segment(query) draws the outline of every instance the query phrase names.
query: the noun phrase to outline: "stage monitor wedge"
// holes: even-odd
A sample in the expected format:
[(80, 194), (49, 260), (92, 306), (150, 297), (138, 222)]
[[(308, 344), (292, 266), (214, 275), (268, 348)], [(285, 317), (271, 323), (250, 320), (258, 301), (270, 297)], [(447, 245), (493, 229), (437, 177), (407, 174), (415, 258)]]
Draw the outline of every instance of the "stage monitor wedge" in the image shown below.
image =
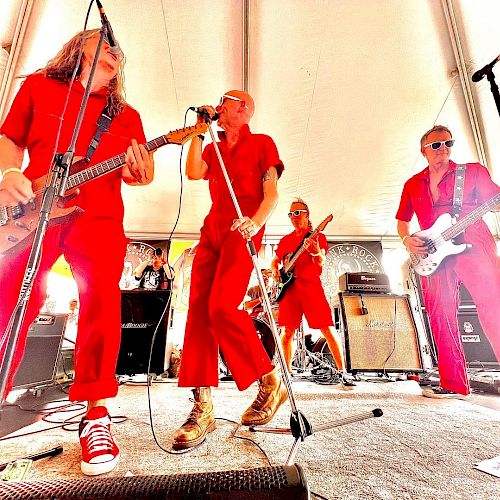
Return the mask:
[(341, 292), (339, 295), (344, 329), (347, 370), (351, 372), (418, 372), (423, 370), (417, 331), (409, 302), (408, 296), (404, 295)]

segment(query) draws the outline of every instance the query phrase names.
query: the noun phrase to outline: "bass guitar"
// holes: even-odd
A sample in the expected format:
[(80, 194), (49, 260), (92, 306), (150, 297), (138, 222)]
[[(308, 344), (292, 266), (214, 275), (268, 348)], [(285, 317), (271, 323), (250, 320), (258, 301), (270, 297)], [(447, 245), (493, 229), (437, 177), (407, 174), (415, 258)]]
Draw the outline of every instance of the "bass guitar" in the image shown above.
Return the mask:
[[(32, 189), (35, 195), (34, 199), (26, 205), (21, 203), (11, 206), (0, 206), (0, 254), (15, 253), (28, 245), (38, 224), (40, 209), (48, 174), (33, 180)], [(70, 175), (67, 182), (67, 190), (64, 197), (57, 197), (49, 215), (49, 226), (62, 224), (82, 214), (83, 210), (77, 206), (67, 206), (68, 202), (78, 195), (78, 187), (90, 181), (122, 167), (126, 161), (126, 154), (123, 153), (112, 158), (87, 168), (82, 168), (82, 160), (73, 164), (71, 168), (75, 173)], [(143, 144), (146, 150), (150, 152), (168, 144), (176, 144), (181, 145), (193, 137), (206, 131), (207, 126), (204, 122), (194, 126), (178, 129)]]
[(454, 244), (453, 239), (461, 233), (470, 225), (478, 220), (485, 214), (493, 209), (500, 204), (500, 193), (499, 193), (453, 224), (453, 217), (449, 214), (443, 214), (439, 216), (430, 229), (414, 233), (412, 236), (417, 236), (424, 239), (429, 253), (421, 255), (410, 253), (410, 262), (415, 271), (420, 275), (425, 276), (429, 276), (438, 268), (441, 263), (447, 256), (457, 254), (463, 252), (469, 245), (465, 243), (463, 244)]
[(333, 215), (331, 214), (323, 220), (311, 234), (308, 238), (306, 238), (299, 248), (292, 254), (286, 257), (283, 266), (280, 270), (280, 282), (278, 283), (275, 301), (278, 302), (282, 299), (286, 291), (294, 281), (295, 277), (293, 272), (296, 261), (305, 250), (305, 246), (304, 245), (306, 240), (315, 238), (319, 232), (323, 231), (326, 226), (333, 219)]

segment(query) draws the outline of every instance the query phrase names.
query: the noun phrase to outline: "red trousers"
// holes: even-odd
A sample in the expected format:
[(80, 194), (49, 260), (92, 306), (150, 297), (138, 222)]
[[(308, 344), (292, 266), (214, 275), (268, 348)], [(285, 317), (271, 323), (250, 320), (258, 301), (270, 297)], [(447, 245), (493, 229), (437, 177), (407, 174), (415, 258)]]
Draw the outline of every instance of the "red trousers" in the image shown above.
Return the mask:
[[(238, 309), (245, 295), (253, 265), (244, 240), (238, 231), (225, 230), (219, 229), (207, 219), (203, 227), (192, 270), (189, 306), (178, 385), (183, 387), (218, 386), (219, 381), (218, 360), (218, 348), (222, 352), (225, 360), (239, 390), (244, 390), (255, 381), (274, 368), (270, 361), (247, 312)], [(263, 228), (253, 239), (255, 245), (259, 249), (263, 234)]]
[[(75, 349), (75, 378), (69, 393), (71, 401), (82, 401), (102, 399), (115, 396), (118, 389), (115, 373), (121, 335), (121, 297), (118, 284), (122, 271), (126, 245), (123, 229), (119, 221), (108, 219), (94, 219), (83, 216), (70, 224), (49, 228), (45, 237), (40, 268), (35, 280), (9, 376), (6, 393), (11, 389), (14, 375), (22, 359), (28, 328), (37, 315), (45, 299), (48, 272), (59, 256), (63, 253), (70, 266), (78, 287), (80, 304), (77, 339)], [(6, 339), (5, 331), (18, 297), (30, 248), (14, 256), (0, 256), (0, 288), (1, 292), (0, 309), (0, 360), (4, 359)]]
[(490, 343), (498, 360), (500, 361), (500, 262), (491, 235), (485, 235), (484, 240), (474, 242), (473, 246), (461, 254), (447, 257), (432, 275), (421, 280), (425, 305), (428, 312), (432, 331), (438, 352), (438, 366), (442, 387), (461, 394), (468, 394), (470, 390), (466, 368), (466, 361), (461, 341), (457, 318), (457, 313), (459, 302), (459, 287), (461, 280), (476, 304), (479, 319), (484, 332)]

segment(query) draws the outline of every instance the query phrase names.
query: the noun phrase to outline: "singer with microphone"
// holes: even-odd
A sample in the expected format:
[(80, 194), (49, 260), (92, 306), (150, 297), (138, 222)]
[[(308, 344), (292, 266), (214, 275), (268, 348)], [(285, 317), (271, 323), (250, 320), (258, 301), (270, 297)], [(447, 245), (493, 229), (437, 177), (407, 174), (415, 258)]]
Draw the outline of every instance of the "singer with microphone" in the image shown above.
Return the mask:
[(294, 279), (279, 302), (279, 317), (278, 322), (282, 329), (282, 335), (281, 340), (284, 354), (289, 371), (291, 370), (292, 348), (293, 337), (301, 322), (303, 314), (311, 328), (319, 329), (326, 340), (339, 372), (339, 381), (342, 389), (351, 390), (355, 385), (353, 379), (346, 373), (341, 341), (333, 327), (332, 314), (320, 278), (328, 245), (324, 234), (319, 232), (315, 238), (310, 237), (312, 232), (312, 226), (309, 216), (309, 207), (303, 200), (298, 198), (292, 202), (288, 215), (295, 230), (281, 239), (276, 250), (276, 255), (272, 262), (271, 267), (274, 279), (279, 282), (281, 278), (278, 266), (293, 254), (303, 245), (305, 250), (296, 260), (293, 270)]
[[(89, 167), (125, 152), (125, 165), (81, 186), (79, 195), (72, 201), (85, 212), (70, 221), (49, 227), (45, 236), (39, 270), (34, 282), (19, 340), (7, 382), (7, 392), (11, 389), (15, 372), (22, 358), (28, 328), (37, 315), (45, 299), (47, 276), (56, 259), (63, 253), (69, 263), (79, 291), (80, 309), (75, 354), (75, 378), (69, 392), (70, 401), (87, 401), (87, 412), (80, 424), (79, 435), (82, 452), (81, 469), (85, 475), (97, 475), (111, 471), (119, 461), (119, 450), (110, 432), (111, 420), (105, 405), (106, 399), (116, 396), (118, 389), (115, 371), (121, 336), (121, 299), (119, 285), (126, 248), (123, 220), (124, 210), (121, 194), (121, 181), (131, 185), (143, 185), (152, 182), (154, 170), (153, 159), (141, 144), (145, 139), (140, 115), (124, 101), (123, 60), (115, 48), (104, 42), (98, 58), (89, 98), (74, 153), (83, 158)], [(0, 129), (0, 207), (24, 207), (30, 211), (30, 202), (35, 196), (32, 182), (50, 173), (53, 151), (64, 152), (70, 143), (84, 90), (89, 84), (89, 78), (100, 36), (100, 30), (89, 30), (77, 33), (45, 67), (26, 77)], [(21, 250), (0, 256), (0, 361), (4, 359), (8, 322), (18, 300), (30, 247), (26, 244)], [(21, 169), (24, 151), (29, 152), (30, 162), (26, 170)], [(107, 121), (99, 139), (96, 133), (103, 120)], [(76, 81), (68, 85), (76, 68)], [(103, 259), (102, 248), (106, 249), (107, 258)], [(76, 67), (81, 51), (83, 53), (80, 64)]]
[(287, 393), (260, 340), (249, 315), (238, 307), (244, 298), (253, 266), (245, 241), (251, 238), (256, 248), (260, 247), (266, 221), (275, 207), (278, 199), (277, 182), (284, 168), (273, 140), (267, 135), (251, 133), (249, 126), (255, 108), (253, 99), (247, 92), (232, 90), (223, 95), (217, 107), (205, 106), (196, 109), (198, 122), (218, 120), (218, 124), (223, 130), (219, 135), (218, 146), (244, 217), (238, 218), (212, 143), (202, 150), (203, 136), (193, 137), (186, 160), (186, 176), (192, 180), (207, 180), (213, 205), (204, 221), (192, 269), (190, 296), (179, 378), (179, 387), (193, 387), (194, 406), (186, 421), (174, 434), (173, 449), (180, 450), (198, 446), (215, 427), (214, 411), (211, 395), (211, 387), (217, 387), (219, 382), (218, 353), (220, 349), (239, 390), (244, 390), (260, 378), (258, 397), (242, 416), (242, 425), (261, 425), (270, 421), (287, 397)]

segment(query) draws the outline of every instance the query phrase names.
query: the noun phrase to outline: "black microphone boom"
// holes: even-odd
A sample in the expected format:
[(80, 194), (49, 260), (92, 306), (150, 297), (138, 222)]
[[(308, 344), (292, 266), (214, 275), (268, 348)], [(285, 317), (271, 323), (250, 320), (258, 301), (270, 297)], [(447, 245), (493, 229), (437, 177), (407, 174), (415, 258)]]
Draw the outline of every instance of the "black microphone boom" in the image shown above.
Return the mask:
[(493, 66), (499, 61), (500, 61), (500, 55), (493, 60), (493, 61), (474, 73), (471, 78), (473, 82), (478, 82), (483, 79), (486, 74), (492, 71)]
[(110, 47), (110, 52), (115, 55), (119, 56), (121, 59), (123, 56), (123, 52), (120, 47), (115, 37), (109, 21), (108, 20), (103, 8), (102, 3), (98, 0), (96, 0), (96, 4), (98, 8), (100, 15), (102, 24), (106, 32), (106, 40)]
[(205, 119), (207, 120), (207, 119), (211, 121), (216, 121), (219, 117), (219, 113), (215, 113), (211, 118), (207, 110), (203, 108), (194, 107), (190, 107), (187, 109), (194, 111)]

